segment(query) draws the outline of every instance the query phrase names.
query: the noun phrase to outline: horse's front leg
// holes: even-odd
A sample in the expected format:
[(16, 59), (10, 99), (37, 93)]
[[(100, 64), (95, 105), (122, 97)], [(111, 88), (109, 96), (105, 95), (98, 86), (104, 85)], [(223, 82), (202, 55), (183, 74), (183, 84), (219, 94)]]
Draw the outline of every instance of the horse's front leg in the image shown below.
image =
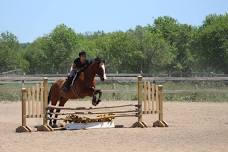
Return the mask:
[[(93, 105), (95, 106), (99, 104), (99, 102), (101, 102), (102, 91), (100, 90), (96, 90), (94, 89), (93, 97), (92, 102)], [(96, 95), (98, 94), (98, 100), (96, 96)]]
[(98, 96), (98, 104), (101, 100), (102, 94), (102, 92), (99, 88), (99, 90), (96, 90), (99, 95)]

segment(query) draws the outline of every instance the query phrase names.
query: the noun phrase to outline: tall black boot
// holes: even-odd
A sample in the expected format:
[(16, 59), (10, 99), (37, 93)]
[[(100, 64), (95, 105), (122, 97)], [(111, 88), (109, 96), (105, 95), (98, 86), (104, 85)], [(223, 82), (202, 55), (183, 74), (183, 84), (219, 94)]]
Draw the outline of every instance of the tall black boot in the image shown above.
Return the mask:
[(71, 82), (72, 84), (73, 77), (68, 77), (65, 82), (64, 85), (63, 89), (64, 91), (68, 91), (70, 88)]

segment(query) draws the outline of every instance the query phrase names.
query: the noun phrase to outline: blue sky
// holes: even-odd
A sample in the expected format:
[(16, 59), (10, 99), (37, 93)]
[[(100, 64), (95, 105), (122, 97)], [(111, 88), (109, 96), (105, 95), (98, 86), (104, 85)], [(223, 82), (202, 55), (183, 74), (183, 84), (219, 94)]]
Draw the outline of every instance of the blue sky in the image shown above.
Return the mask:
[(154, 19), (160, 16), (168, 15), (176, 19), (181, 23), (185, 23), (193, 25), (201, 25), (206, 15), (214, 13), (223, 14), (228, 11), (228, 0), (0, 0), (0, 32), (8, 31), (14, 33), (18, 38), (20, 42), (30, 42), (34, 40), (38, 37), (48, 33), (55, 28), (56, 25), (63, 23), (72, 28), (77, 32), (91, 32), (99, 30), (103, 30), (106, 32), (121, 30), (125, 31), (130, 28), (133, 28), (137, 25), (143, 25), (152, 24)]

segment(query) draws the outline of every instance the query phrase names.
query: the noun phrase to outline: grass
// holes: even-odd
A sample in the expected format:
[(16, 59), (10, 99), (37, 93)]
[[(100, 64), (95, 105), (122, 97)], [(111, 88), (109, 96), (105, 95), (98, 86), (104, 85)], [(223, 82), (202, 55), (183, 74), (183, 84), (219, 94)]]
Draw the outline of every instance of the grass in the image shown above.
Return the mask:
[(219, 102), (228, 101), (228, 93), (227, 95), (228, 88), (228, 84), (227, 82), (219, 81), (201, 81), (189, 82), (185, 82), (181, 81), (183, 82), (168, 82), (164, 83), (164, 89), (167, 90), (171, 90), (176, 91), (174, 90), (179, 90), (179, 92), (177, 93), (166, 93), (165, 96), (166, 100), (173, 101), (193, 101), (191, 102), (201, 101), (199, 102), (208, 101)]
[[(210, 101), (215, 102), (224, 102), (228, 101), (228, 84), (227, 82), (219, 81), (202, 81), (192, 82), (183, 81), (179, 82), (165, 82), (159, 83), (164, 86), (165, 96), (165, 100), (172, 101), (177, 101), (198, 102)], [(105, 100), (113, 100), (111, 101), (120, 100), (137, 100), (136, 87), (137, 87), (136, 83), (98, 83), (97, 88), (104, 90), (103, 97), (101, 97)], [(21, 97), (21, 91), (20, 91), (22, 86), (21, 83), (9, 83), (7, 84), (0, 84), (0, 101), (19, 101)], [(25, 87), (29, 87), (33, 85), (34, 84), (26, 84)], [(51, 84), (48, 85), (51, 86)]]

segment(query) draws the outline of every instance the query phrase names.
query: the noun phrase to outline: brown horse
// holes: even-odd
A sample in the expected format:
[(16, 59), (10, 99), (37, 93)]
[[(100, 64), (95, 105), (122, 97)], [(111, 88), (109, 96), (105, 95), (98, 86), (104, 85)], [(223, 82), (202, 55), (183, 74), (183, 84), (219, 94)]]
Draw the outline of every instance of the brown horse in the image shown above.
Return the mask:
[[(92, 98), (92, 103), (95, 107), (101, 100), (102, 92), (99, 90), (95, 89), (95, 76), (98, 75), (103, 82), (106, 78), (105, 68), (104, 61), (98, 58), (97, 58), (92, 61), (92, 63), (82, 72), (81, 72), (79, 76), (76, 80), (72, 82), (72, 86), (70, 90), (65, 92), (64, 90), (63, 92), (63, 87), (65, 80), (58, 80), (51, 86), (48, 97), (48, 104), (51, 104), (52, 106), (56, 106), (58, 101), (59, 101), (59, 106), (64, 106), (66, 102), (70, 99), (76, 99), (83, 98), (87, 96), (93, 97)], [(53, 127), (57, 127), (56, 122), (58, 115), (54, 114), (56, 119), (52, 120), (50, 120), (49, 125)], [(51, 109), (50, 108), (49, 113), (53, 113), (55, 109)], [(54, 112), (59, 113), (60, 109), (58, 109)], [(98, 93), (99, 95), (98, 100), (96, 96)], [(52, 115), (53, 114), (49, 114), (51, 119)]]

